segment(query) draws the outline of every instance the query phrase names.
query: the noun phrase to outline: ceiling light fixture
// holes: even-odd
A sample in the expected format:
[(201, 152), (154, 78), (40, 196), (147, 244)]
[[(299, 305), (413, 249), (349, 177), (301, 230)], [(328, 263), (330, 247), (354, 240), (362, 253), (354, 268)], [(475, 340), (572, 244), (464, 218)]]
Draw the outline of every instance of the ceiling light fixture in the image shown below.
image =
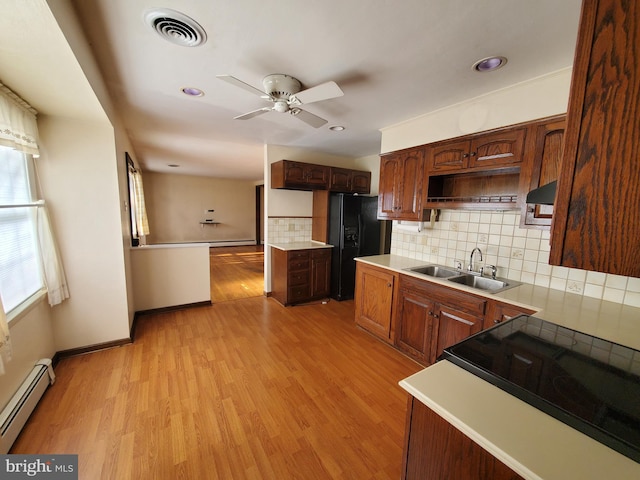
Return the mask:
[(204, 96), (204, 92), (200, 89), (193, 87), (185, 87), (181, 89), (183, 93), (189, 96), (199, 97)]
[(474, 63), (473, 68), (475, 71), (482, 72), (486, 72), (493, 71), (502, 67), (507, 63), (507, 58), (502, 56), (490, 56), (482, 59)]
[(344, 131), (345, 129), (345, 127), (340, 125), (334, 125), (329, 127), (329, 130), (338, 132), (340, 131)]
[(169, 164), (166, 166), (173, 168), (177, 168), (181, 166), (177, 164), (176, 164)]

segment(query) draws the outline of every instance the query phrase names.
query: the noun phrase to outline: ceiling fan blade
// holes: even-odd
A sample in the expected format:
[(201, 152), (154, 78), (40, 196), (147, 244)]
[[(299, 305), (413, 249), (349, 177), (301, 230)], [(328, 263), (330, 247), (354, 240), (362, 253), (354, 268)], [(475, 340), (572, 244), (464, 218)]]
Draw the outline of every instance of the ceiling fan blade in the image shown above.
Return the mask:
[(257, 116), (270, 111), (272, 110), (272, 108), (266, 107), (256, 110), (234, 117), (234, 119), (238, 119), (243, 120), (250, 119)]
[(335, 82), (330, 81), (302, 91), (295, 94), (292, 96), (301, 104), (307, 104), (342, 96), (345, 94)]
[(230, 75), (217, 75), (216, 77), (219, 79), (248, 91), (265, 99), (270, 99), (270, 96), (263, 91), (248, 84)]
[(328, 123), (327, 120), (324, 119), (307, 111), (297, 108), (292, 108), (290, 111), (291, 114), (314, 128), (318, 128)]

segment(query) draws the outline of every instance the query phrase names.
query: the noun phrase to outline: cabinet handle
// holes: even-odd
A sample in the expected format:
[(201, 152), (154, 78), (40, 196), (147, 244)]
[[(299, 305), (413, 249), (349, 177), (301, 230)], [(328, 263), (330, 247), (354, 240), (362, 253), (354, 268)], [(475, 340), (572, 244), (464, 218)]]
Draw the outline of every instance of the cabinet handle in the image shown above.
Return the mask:
[(438, 320), (439, 316), (438, 314), (434, 314), (433, 316), (436, 320), (437, 318)]
[(470, 155), (471, 156), (473, 157), (474, 155), (475, 157), (477, 152), (471, 152)]
[(494, 319), (493, 322), (494, 324), (498, 324), (501, 323), (501, 320), (497, 319)]
[(468, 153), (464, 153), (462, 156), (462, 158), (466, 158), (470, 156), (469, 155)]
[(392, 283), (388, 282), (387, 287), (392, 287)]
[(428, 314), (429, 316), (433, 316), (433, 311), (429, 311)]

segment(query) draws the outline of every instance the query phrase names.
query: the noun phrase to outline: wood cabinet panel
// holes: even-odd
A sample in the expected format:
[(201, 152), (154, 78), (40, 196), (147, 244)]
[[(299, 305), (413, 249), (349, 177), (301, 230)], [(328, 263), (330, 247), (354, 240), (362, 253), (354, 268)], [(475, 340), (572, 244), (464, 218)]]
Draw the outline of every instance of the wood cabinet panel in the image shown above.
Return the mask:
[(393, 302), (397, 293), (397, 274), (385, 269), (364, 264), (356, 261), (355, 309), (355, 318), (356, 324), (369, 331), (387, 342), (393, 342), (394, 333), (392, 329)]
[(382, 156), (380, 172), (378, 219), (394, 219), (418, 221), (423, 219), (424, 215), (422, 208), (423, 203), (422, 190), (425, 171), (424, 166), (424, 151), (421, 147), (393, 153)]
[(371, 176), (371, 172), (362, 171), (333, 167), (330, 168), (329, 190), (344, 193), (353, 193), (366, 194), (370, 193)]
[(444, 479), (467, 480), (523, 480), (519, 475), (422, 403), (413, 397), (409, 396), (405, 437), (402, 480), (440, 480)]
[(316, 299), (328, 297), (330, 292), (330, 275), (331, 249), (314, 249), (292, 250), (287, 251), (271, 247), (272, 273), (272, 290), (271, 295), (279, 302), (284, 305), (307, 302)]
[(484, 323), (483, 328), (486, 329), (513, 318), (522, 314), (527, 314), (532, 315), (536, 311), (496, 301), (490, 302), (490, 303), (488, 308)]
[(468, 160), (468, 168), (492, 168), (500, 166), (513, 166), (522, 162), (525, 136), (526, 131), (523, 127), (518, 129), (510, 129), (503, 131), (482, 135), (475, 138), (471, 141), (471, 151)]
[(437, 333), (432, 339), (431, 358), (430, 360), (433, 364), (442, 354), (444, 349), (459, 342), (472, 335), (482, 330), (484, 322), (484, 317), (479, 317), (460, 311), (448, 306), (443, 305), (439, 305), (434, 314), (434, 320), (435, 324), (434, 329)]
[(423, 364), (429, 363), (431, 356), (431, 342), (433, 323), (433, 316), (435, 304), (427, 298), (426, 292), (419, 293), (403, 287), (401, 275), (396, 326), (395, 346)]
[(562, 150), (564, 142), (565, 115), (551, 118), (547, 121), (538, 123), (530, 127), (530, 134), (531, 140), (528, 144), (530, 152), (522, 172), (522, 202), (521, 227), (534, 227), (547, 228), (551, 225), (553, 212), (553, 205), (542, 205), (526, 204), (526, 196), (528, 192), (558, 179), (562, 157)]
[(640, 141), (640, 59), (636, 48), (640, 41), (640, 3), (611, 0), (584, 0), (570, 92), (564, 150), (555, 206), (550, 257), (550, 264), (640, 278), (640, 208)]
[(326, 166), (286, 160), (282, 160), (271, 164), (271, 187), (274, 188), (303, 190), (327, 189), (329, 182), (329, 167)]

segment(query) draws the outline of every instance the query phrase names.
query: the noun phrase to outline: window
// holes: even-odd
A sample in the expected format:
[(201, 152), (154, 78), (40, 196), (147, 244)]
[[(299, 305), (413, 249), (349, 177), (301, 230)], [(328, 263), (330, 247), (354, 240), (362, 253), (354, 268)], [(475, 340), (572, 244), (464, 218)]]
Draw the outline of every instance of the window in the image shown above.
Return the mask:
[(33, 172), (31, 156), (7, 147), (0, 146), (0, 293), (5, 311), (9, 312), (44, 287), (39, 258), (36, 224), (36, 214), (34, 190), (32, 186)]

